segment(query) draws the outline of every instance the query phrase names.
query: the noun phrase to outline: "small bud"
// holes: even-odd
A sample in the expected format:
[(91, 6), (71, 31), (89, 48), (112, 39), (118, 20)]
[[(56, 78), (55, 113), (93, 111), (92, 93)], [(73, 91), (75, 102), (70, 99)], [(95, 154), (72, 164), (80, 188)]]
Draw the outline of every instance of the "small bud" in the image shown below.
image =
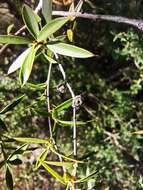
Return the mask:
[(61, 84), (57, 86), (57, 91), (63, 94), (64, 93), (66, 92), (66, 88), (64, 84)]
[(73, 101), (73, 105), (71, 106), (76, 107), (78, 108), (82, 103), (82, 100), (81, 95), (77, 95), (77, 97), (76, 95)]

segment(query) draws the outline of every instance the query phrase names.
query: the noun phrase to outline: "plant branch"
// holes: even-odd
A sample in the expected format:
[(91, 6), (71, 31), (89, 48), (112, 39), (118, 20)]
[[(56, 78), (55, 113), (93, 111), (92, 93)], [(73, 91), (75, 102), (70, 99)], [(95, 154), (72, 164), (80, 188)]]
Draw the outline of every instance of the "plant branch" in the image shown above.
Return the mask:
[[(49, 98), (50, 94), (49, 90), (50, 86), (50, 79), (51, 75), (52, 63), (49, 63), (49, 68), (47, 78), (46, 84), (47, 86), (46, 91), (47, 101), (48, 115), (50, 112), (50, 96)], [(51, 119), (49, 115), (48, 116), (48, 123), (49, 127), (50, 139), (54, 138), (53, 137), (52, 132)]]
[[(76, 124), (76, 104), (75, 106), (76, 97), (73, 91), (71, 86), (70, 85), (66, 80), (66, 75), (63, 67), (59, 62), (58, 67), (59, 65), (59, 70), (60, 70), (64, 80), (66, 81), (66, 85), (70, 93), (73, 100), (72, 106), (73, 108), (73, 120), (72, 118), (73, 122), (73, 153), (76, 158), (77, 154), (77, 139)], [(55, 54), (55, 58), (58, 60), (59, 58), (57, 54)]]
[(132, 19), (125, 17), (120, 16), (108, 15), (92, 14), (87, 13), (75, 12), (59, 11), (54, 11), (53, 10), (52, 15), (57, 16), (66, 16), (64, 17), (70, 16), (83, 18), (93, 20), (95, 21), (100, 20), (108, 21), (117, 23), (121, 23), (131, 25), (137, 28), (142, 31), (143, 31), (143, 20), (137, 19)]

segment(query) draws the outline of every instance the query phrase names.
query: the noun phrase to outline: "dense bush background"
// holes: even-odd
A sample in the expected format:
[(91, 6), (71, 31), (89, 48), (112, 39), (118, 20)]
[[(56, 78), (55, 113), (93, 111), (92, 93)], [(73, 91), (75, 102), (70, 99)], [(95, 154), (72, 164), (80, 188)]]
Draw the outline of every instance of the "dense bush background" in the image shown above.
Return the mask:
[[(82, 189), (115, 190), (141, 190), (143, 186), (142, 182), (143, 168), (143, 140), (142, 136), (136, 136), (131, 133), (142, 129), (143, 121), (143, 52), (142, 33), (127, 25), (109, 23), (100, 21), (95, 22), (78, 18), (74, 32), (74, 43), (89, 50), (95, 54), (95, 58), (83, 60), (75, 59), (63, 58), (62, 63), (65, 69), (68, 78), (76, 94), (81, 94), (84, 102), (78, 111), (78, 117), (82, 120), (93, 120), (90, 124), (78, 128), (78, 157), (87, 160), (87, 166), (81, 167), (79, 172), (79, 176), (84, 176), (96, 169), (98, 171), (96, 177), (83, 184)], [(21, 90), (17, 77), (17, 73), (7, 76), (6, 73), (11, 62), (23, 49), (19, 46), (11, 46), (1, 55), (0, 64), (0, 107), (4, 106), (11, 100), (24, 92), (27, 96), (26, 100), (21, 104), (12, 112), (4, 116), (4, 120), (8, 127), (9, 134), (16, 136), (20, 135), (34, 137), (48, 137), (47, 118), (38, 112), (33, 111), (32, 107), (27, 107), (31, 103), (38, 102), (38, 98), (42, 92), (36, 92), (30, 89), (28, 85)], [(90, 3), (85, 3), (83, 7), (84, 12), (125, 16), (132, 18), (137, 18), (142, 19), (143, 15), (143, 4), (142, 0), (118, 1), (101, 0), (93, 1)], [(40, 172), (36, 174), (30, 166), (30, 158), (23, 167), (17, 169), (15, 173), (16, 178), (15, 183), (15, 189), (20, 189), (24, 185), (24, 189), (48, 189), (56, 189), (60, 188), (55, 181), (55, 187), (50, 186), (51, 178), (44, 173)], [(24, 1), (9, 0), (5, 1), (0, 1), (0, 33), (5, 34), (9, 25), (15, 23), (12, 32), (16, 31), (22, 25), (21, 14), (21, 8)], [(62, 83), (60, 73), (57, 74), (56, 66), (52, 73), (51, 98), (53, 105), (68, 98), (68, 94), (61, 94), (56, 90), (56, 86)], [(48, 68), (47, 64), (39, 59), (30, 78), (32, 82), (45, 82)], [(71, 149), (71, 128), (60, 128), (60, 131), (57, 130), (58, 142), (65, 151), (70, 153)], [(39, 106), (46, 110), (44, 103), (39, 102)], [(34, 2), (26, 1), (29, 5), (34, 6)], [(62, 9), (67, 7), (57, 7), (54, 3), (54, 8)], [(3, 177), (1, 173), (1, 180), (3, 184)], [(27, 168), (25, 172), (23, 168)]]

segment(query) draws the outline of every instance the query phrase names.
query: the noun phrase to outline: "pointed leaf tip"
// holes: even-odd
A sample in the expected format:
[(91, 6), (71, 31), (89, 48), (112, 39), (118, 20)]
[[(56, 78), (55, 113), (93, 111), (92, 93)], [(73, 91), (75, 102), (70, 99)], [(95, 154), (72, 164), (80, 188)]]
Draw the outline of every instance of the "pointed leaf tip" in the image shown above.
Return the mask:
[(94, 54), (82, 48), (72, 45), (64, 43), (57, 43), (53, 44), (48, 44), (47, 47), (49, 49), (55, 53), (67, 56), (78, 58), (86, 58), (93, 57), (94, 55)]
[(23, 63), (20, 71), (19, 77), (21, 85), (25, 85), (29, 78), (32, 70), (33, 64), (37, 50), (39, 49), (35, 48), (35, 46), (32, 46), (30, 49), (30, 50)]
[(14, 72), (19, 69), (22, 65), (26, 57), (30, 51), (31, 48), (26, 49), (25, 51), (22, 51), (24, 52), (20, 54), (12, 64), (9, 68), (8, 70), (8, 74), (10, 74)]
[(33, 11), (29, 6), (25, 4), (23, 7), (22, 15), (23, 19), (24, 22), (28, 30), (35, 39), (39, 33), (39, 28), (38, 23), (36, 17), (36, 15)]

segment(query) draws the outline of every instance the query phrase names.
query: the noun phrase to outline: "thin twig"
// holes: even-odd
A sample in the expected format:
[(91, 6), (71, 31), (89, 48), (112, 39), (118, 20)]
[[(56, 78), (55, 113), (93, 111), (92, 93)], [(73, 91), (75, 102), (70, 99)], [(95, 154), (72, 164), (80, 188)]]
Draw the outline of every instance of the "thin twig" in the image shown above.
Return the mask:
[[(48, 115), (50, 112), (50, 96), (49, 98), (50, 94), (50, 90), (49, 92), (50, 86), (50, 81), (51, 75), (52, 63), (49, 63), (49, 67), (48, 72), (46, 84), (47, 85), (46, 92), (47, 97), (47, 101)], [(50, 139), (54, 138), (53, 137), (52, 132), (51, 119), (49, 115), (48, 116), (48, 123), (49, 127)]]
[(54, 11), (53, 10), (52, 15), (57, 16), (63, 16), (65, 17), (70, 16), (83, 18), (88, 19), (95, 20), (93, 21), (101, 20), (113, 22), (117, 23), (121, 23), (131, 25), (137, 28), (142, 31), (143, 31), (143, 20), (139, 19), (132, 19), (125, 17), (120, 16), (108, 15), (92, 14), (87, 13), (75, 12), (59, 11)]
[[(60, 70), (64, 80), (66, 81), (66, 85), (70, 93), (73, 100), (72, 106), (73, 108), (73, 120), (72, 118), (73, 122), (73, 153), (76, 158), (77, 154), (77, 139), (76, 124), (76, 108), (75, 103), (76, 97), (73, 91), (71, 86), (70, 85), (67, 81), (66, 79), (66, 75), (62, 65), (59, 63), (58, 66), (59, 66), (59, 70)], [(59, 58), (57, 54), (55, 54), (55, 58), (58, 60)]]

